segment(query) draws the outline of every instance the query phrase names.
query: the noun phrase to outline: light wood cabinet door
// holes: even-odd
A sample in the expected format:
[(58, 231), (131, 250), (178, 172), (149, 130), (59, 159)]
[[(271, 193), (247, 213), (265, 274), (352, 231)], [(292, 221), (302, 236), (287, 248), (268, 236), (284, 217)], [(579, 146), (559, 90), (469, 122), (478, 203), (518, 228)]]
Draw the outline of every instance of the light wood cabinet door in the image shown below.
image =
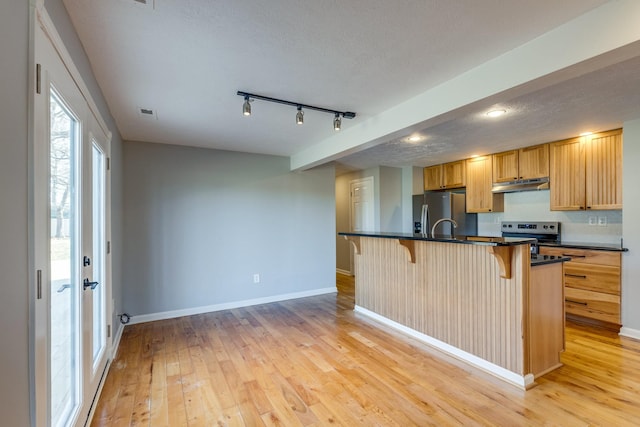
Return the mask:
[(466, 160), (467, 177), (466, 196), (466, 209), (468, 213), (476, 213), (499, 212), (503, 211), (504, 201), (504, 193), (494, 194), (491, 192), (492, 186), (492, 156), (483, 156)]
[(547, 177), (549, 176), (549, 144), (543, 144), (536, 146), (522, 148), (518, 152), (518, 175), (519, 179), (531, 179)]
[(565, 309), (567, 314), (581, 317), (582, 318), (592, 319), (617, 325), (620, 325), (620, 296), (616, 295), (575, 288), (569, 287), (565, 287)]
[(618, 295), (620, 295), (621, 282), (620, 267), (592, 264), (591, 265), (569, 262), (564, 267), (564, 286)]
[(443, 164), (443, 188), (448, 189), (465, 187), (466, 183), (466, 169), (465, 160), (460, 160), (462, 161), (457, 161)]
[(492, 155), (493, 171), (493, 182), (497, 183), (517, 180), (519, 176), (518, 167), (518, 160), (519, 154), (517, 149), (505, 152), (499, 153)]
[(581, 210), (585, 209), (585, 149), (584, 138), (580, 137), (551, 143), (549, 147), (550, 153), (550, 210)]
[(439, 190), (443, 188), (443, 165), (436, 165), (429, 167), (425, 167), (423, 171), (424, 187), (425, 191), (434, 190)]
[(604, 210), (622, 209), (622, 129), (592, 135), (586, 138), (586, 208), (594, 210)]
[(563, 256), (571, 257), (570, 263), (582, 263), (621, 267), (621, 254), (617, 251), (607, 251), (583, 249), (568, 247), (554, 247), (540, 246), (540, 254), (546, 255)]

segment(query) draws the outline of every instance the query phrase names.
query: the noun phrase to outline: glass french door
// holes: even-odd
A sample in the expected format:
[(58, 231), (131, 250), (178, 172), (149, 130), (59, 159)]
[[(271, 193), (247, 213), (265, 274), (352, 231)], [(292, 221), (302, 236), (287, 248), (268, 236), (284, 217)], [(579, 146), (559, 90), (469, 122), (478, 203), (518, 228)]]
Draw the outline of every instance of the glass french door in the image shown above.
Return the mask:
[(85, 424), (108, 361), (110, 343), (107, 336), (110, 290), (110, 273), (107, 247), (109, 219), (109, 185), (107, 165), (109, 141), (68, 69), (42, 28), (36, 28), (35, 55), (40, 78), (34, 99), (34, 257), (37, 273), (38, 289), (34, 303), (35, 321), (36, 425), (56, 427), (81, 426)]

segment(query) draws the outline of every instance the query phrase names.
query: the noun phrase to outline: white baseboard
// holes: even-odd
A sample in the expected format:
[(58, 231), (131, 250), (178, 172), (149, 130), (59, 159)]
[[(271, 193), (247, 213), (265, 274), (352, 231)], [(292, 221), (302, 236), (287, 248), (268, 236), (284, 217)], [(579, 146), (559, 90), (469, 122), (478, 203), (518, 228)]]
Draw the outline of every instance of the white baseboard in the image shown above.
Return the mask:
[(260, 298), (232, 302), (170, 311), (132, 316), (129, 324), (135, 324), (192, 315), (251, 306), (307, 297), (332, 293), (337, 293), (337, 287), (331, 287), (293, 293), (283, 294)]
[(439, 340), (398, 323), (371, 311), (362, 307), (356, 305), (353, 310), (395, 329), (466, 363), (482, 370), (499, 378), (520, 388), (525, 389), (529, 388), (534, 382), (534, 378), (533, 374), (521, 375), (513, 372), (485, 360), (479, 357)]
[(350, 271), (337, 268), (336, 269), (336, 273), (345, 275), (349, 276), (353, 276), (353, 275)]
[(640, 340), (640, 330), (624, 327), (623, 326), (620, 330), (619, 335), (622, 336)]
[(109, 358), (112, 360), (115, 359), (117, 352), (121, 339), (124, 329), (125, 324), (119, 323), (118, 322), (118, 327), (116, 331), (112, 342), (111, 353)]

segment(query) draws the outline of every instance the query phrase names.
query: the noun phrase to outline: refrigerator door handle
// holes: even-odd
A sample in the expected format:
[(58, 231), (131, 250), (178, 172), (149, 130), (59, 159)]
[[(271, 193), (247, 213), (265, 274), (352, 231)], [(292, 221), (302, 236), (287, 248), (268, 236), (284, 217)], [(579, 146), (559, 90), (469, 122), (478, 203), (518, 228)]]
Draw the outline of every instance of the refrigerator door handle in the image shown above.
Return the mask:
[(428, 228), (429, 224), (428, 211), (428, 207), (427, 203), (422, 205), (421, 220), (421, 232), (427, 236), (428, 237), (429, 230)]

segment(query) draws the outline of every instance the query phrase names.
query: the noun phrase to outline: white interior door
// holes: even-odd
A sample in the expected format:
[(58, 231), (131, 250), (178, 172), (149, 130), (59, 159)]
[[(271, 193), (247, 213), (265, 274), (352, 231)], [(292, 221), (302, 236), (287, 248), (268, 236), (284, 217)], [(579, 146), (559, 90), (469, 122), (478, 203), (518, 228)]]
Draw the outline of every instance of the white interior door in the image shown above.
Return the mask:
[(374, 231), (374, 198), (373, 177), (368, 177), (350, 181), (351, 217), (351, 231)]
[(34, 306), (35, 320), (36, 426), (81, 426), (85, 424), (103, 373), (107, 365), (110, 345), (107, 335), (110, 291), (110, 266), (108, 261), (109, 203), (109, 183), (107, 167), (109, 140), (89, 107), (86, 99), (45, 31), (39, 27), (35, 30), (35, 56), (39, 77), (34, 98), (34, 257), (38, 286)]

